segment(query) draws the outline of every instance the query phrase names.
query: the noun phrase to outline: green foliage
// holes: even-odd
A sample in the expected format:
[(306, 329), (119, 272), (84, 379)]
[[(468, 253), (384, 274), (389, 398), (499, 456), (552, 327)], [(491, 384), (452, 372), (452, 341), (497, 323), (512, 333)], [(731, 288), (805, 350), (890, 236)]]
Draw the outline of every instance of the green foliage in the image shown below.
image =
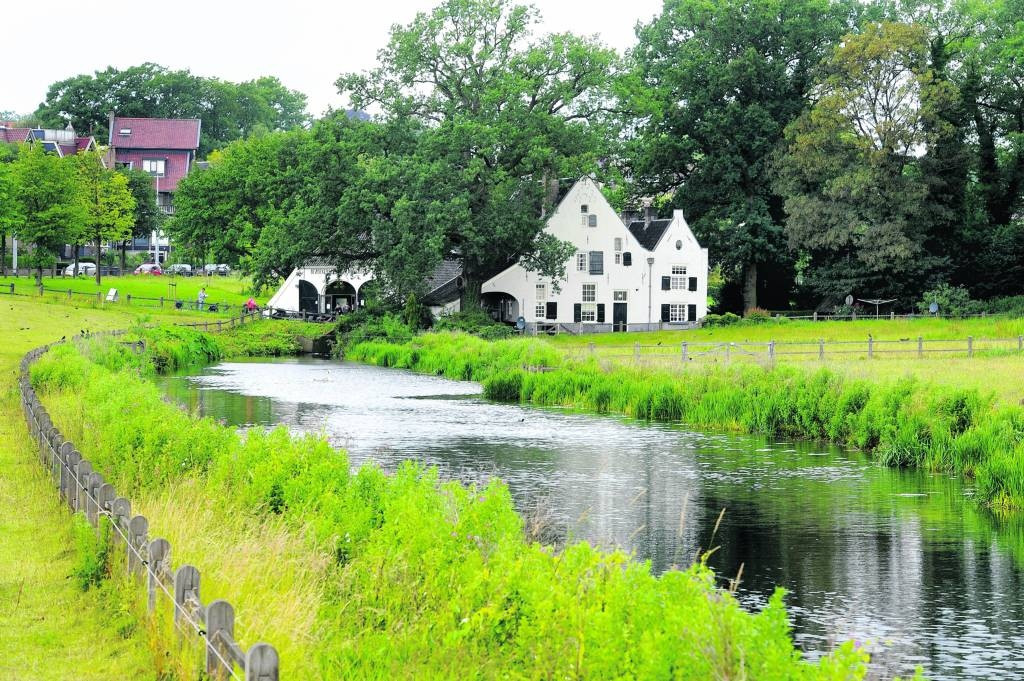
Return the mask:
[(466, 333), (490, 340), (497, 340), (511, 337), (516, 334), (515, 330), (508, 325), (496, 321), (482, 309), (474, 309), (441, 316), (436, 321), (433, 327), (435, 331), (454, 331)]
[(73, 571), (73, 576), (82, 591), (101, 586), (110, 573), (110, 563), (112, 551), (112, 529), (108, 519), (101, 516), (97, 529), (92, 527), (83, 515), (77, 514), (74, 518), (72, 529), (76, 550), (77, 562)]
[(930, 313), (930, 304), (934, 303), (938, 305), (938, 314), (957, 316), (968, 314), (971, 310), (971, 303), (969, 291), (965, 287), (942, 284), (937, 287), (924, 293), (921, 300), (917, 305), (918, 311), (922, 313)]
[[(72, 241), (76, 244), (92, 242), (96, 253), (100, 253), (102, 242), (121, 242), (130, 238), (136, 210), (135, 200), (130, 190), (128, 179), (125, 175), (105, 168), (99, 152), (82, 152), (72, 157), (78, 174), (78, 183), (85, 210), (85, 215), (81, 238)], [(95, 274), (96, 285), (101, 285), (101, 268), (97, 267)]]
[[(646, 564), (578, 542), (561, 552), (526, 540), (507, 487), (498, 480), (481, 487), (439, 481), (437, 472), (408, 462), (391, 476), (370, 465), (351, 473), (345, 453), (332, 450), (321, 436), (293, 437), (284, 429), (250, 431), (246, 437), (209, 419), (198, 419), (163, 401), (157, 388), (130, 371), (112, 371), (64, 345), (37, 362), (31, 377), (65, 430), (113, 484), (133, 497), (141, 491), (167, 489), (189, 479), (200, 479), (209, 498), (228, 497), (246, 514), (279, 517), (320, 545), (332, 546), (337, 566), (316, 607), (316, 623), (308, 632), (323, 676), (541, 676), (552, 673), (591, 677), (674, 678), (682, 668), (699, 678), (717, 675), (771, 678), (862, 678), (867, 655), (846, 643), (816, 664), (805, 662), (791, 640), (780, 590), (758, 614), (747, 613), (728, 592), (716, 588), (714, 575), (703, 562), (655, 578)], [(536, 340), (490, 343), (465, 335), (434, 334), (416, 339), (420, 368), (440, 373), (487, 374), (478, 353), (500, 371), (557, 360), (557, 354)], [(359, 345), (369, 351), (387, 346), (378, 342)]]

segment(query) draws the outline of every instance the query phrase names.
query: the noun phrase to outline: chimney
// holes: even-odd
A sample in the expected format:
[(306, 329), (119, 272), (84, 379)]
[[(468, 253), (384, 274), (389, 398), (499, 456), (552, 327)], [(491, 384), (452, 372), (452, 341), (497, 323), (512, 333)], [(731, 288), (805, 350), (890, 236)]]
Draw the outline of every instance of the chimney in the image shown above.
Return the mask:
[(112, 142), (114, 133), (114, 125), (115, 113), (112, 109), (108, 115), (108, 145), (112, 146)]
[(657, 209), (653, 205), (649, 204), (644, 207), (644, 217), (645, 227), (650, 225), (653, 220), (657, 219)]

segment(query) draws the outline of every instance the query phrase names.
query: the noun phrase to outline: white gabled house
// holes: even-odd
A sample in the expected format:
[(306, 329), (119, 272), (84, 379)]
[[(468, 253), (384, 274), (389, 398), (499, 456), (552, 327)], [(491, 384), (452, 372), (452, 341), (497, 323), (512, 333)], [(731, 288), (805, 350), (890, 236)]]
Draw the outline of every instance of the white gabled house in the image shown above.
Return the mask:
[(707, 314), (708, 249), (701, 247), (678, 209), (670, 219), (654, 219), (650, 213), (625, 225), (592, 179), (584, 178), (576, 182), (558, 202), (544, 229), (554, 236), (575, 245), (577, 251), (567, 266), (565, 279), (556, 283), (515, 264), (483, 283), (481, 290), (483, 303), (500, 321), (513, 322), (522, 316), (528, 331), (554, 331), (560, 329), (575, 332), (632, 331), (690, 327)]
[(338, 275), (335, 268), (327, 259), (311, 258), (302, 266), (292, 271), (285, 281), (268, 302), (268, 308), (310, 313), (333, 313), (345, 307), (352, 310), (363, 302), (363, 286), (373, 280), (372, 273), (360, 271), (346, 271)]

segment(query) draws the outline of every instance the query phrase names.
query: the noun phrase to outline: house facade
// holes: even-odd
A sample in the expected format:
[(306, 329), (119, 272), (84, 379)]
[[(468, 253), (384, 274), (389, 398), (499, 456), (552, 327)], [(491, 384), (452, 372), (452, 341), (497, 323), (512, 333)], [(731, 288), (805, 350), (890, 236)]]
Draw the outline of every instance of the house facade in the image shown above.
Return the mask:
[(483, 283), (481, 290), (483, 302), (495, 318), (512, 323), (522, 318), (527, 331), (565, 331), (578, 332), (634, 331), (692, 327), (707, 314), (708, 250), (700, 246), (679, 209), (668, 219), (655, 219), (649, 210), (646, 216), (625, 223), (606, 200), (596, 182), (586, 177), (576, 182), (559, 201), (544, 229), (559, 239), (573, 244), (577, 248), (566, 268), (566, 279), (556, 282), (515, 264)]
[(12, 126), (4, 122), (0, 122), (0, 142), (12, 144), (25, 143), (33, 144), (38, 143), (43, 145), (44, 149), (61, 157), (71, 156), (83, 151), (95, 151), (97, 147), (93, 136), (79, 136), (70, 124), (64, 129), (50, 129), (19, 127)]
[(109, 146), (110, 166), (140, 169), (150, 174), (153, 178), (158, 205), (165, 214), (173, 214), (173, 196), (180, 182), (194, 167), (199, 144), (201, 121), (197, 119), (169, 119), (122, 117), (110, 115)]

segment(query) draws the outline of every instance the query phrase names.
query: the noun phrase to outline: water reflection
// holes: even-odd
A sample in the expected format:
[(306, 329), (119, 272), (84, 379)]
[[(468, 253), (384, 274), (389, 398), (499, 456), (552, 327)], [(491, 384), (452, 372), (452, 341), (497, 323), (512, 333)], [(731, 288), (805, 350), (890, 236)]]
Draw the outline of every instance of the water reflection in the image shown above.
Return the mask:
[[(1024, 587), (1020, 568), (1024, 533), (1020, 522), (1002, 525), (969, 501), (970, 490), (944, 476), (879, 468), (858, 457), (818, 445), (689, 432), (681, 428), (483, 401), (477, 385), (357, 365), (295, 359), (270, 362), (220, 364), (192, 377), (166, 378), (167, 394), (192, 408), (240, 426), (284, 424), (301, 431), (323, 431), (334, 444), (346, 448), (354, 465), (371, 460), (390, 470), (411, 457), (439, 467), (442, 476), (478, 483), (497, 475), (507, 482), (519, 508), (529, 515), (539, 511), (553, 520), (559, 534), (632, 551), (658, 571), (689, 563), (699, 551), (719, 546), (710, 562), (725, 580), (744, 566), (740, 598), (753, 607), (764, 603), (776, 585), (786, 587), (796, 640), (812, 655), (852, 637), (876, 649), (875, 671), (881, 676), (907, 672), (920, 663), (931, 678), (1024, 678)], [(712, 533), (721, 510), (727, 509), (714, 537)]]

